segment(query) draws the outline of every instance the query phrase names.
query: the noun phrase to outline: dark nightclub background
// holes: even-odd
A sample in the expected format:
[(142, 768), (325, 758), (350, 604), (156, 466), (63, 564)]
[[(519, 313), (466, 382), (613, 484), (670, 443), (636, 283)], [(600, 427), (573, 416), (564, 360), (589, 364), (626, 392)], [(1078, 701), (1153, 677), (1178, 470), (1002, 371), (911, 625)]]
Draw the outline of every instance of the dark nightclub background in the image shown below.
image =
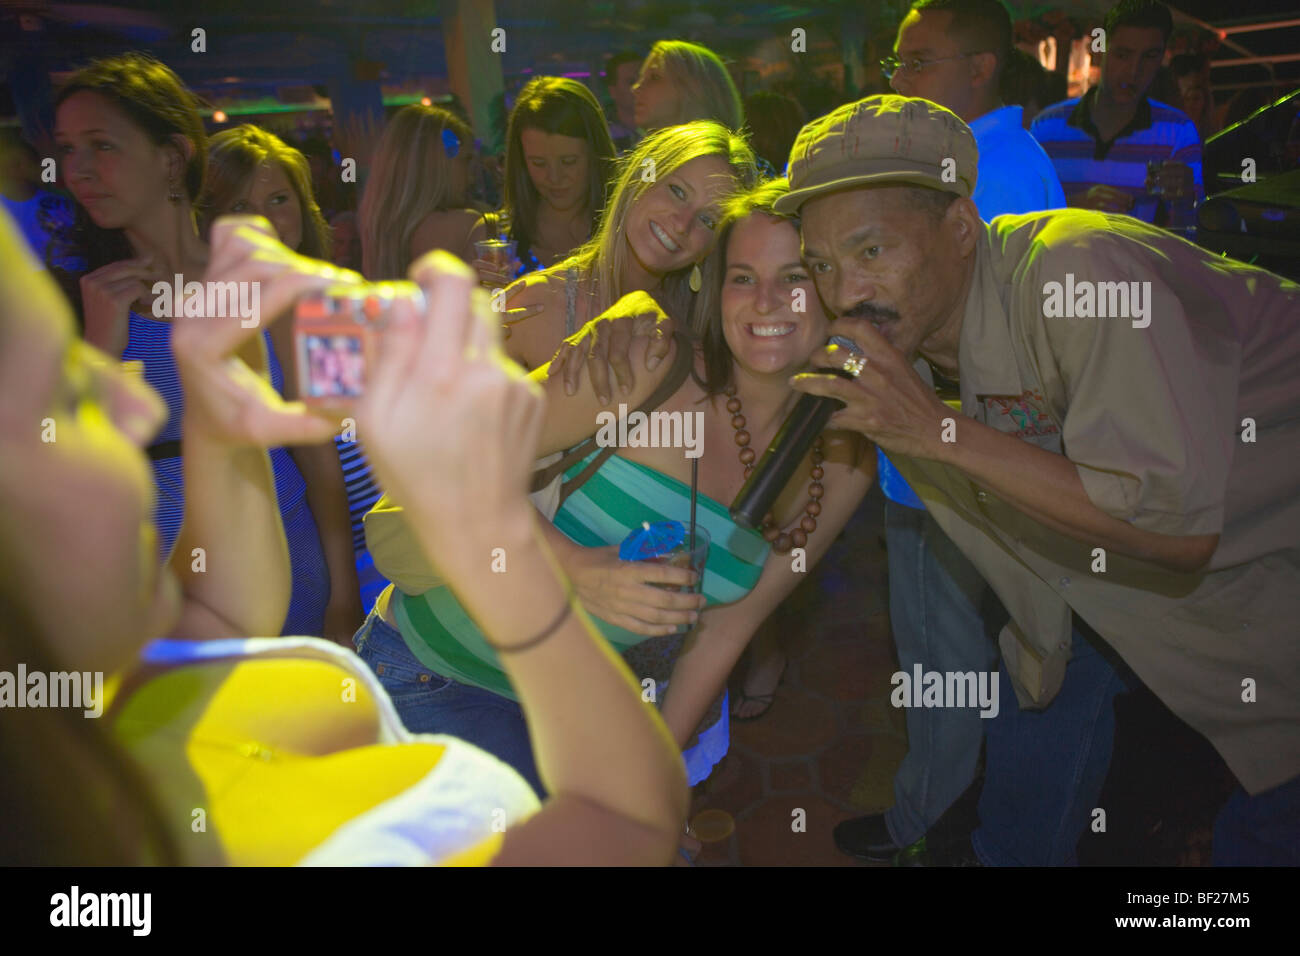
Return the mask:
[[(673, 38), (703, 42), (724, 58), (743, 97), (763, 91), (792, 93), (811, 118), (853, 98), (889, 90), (876, 62), (890, 51), (907, 0), (824, 0), (818, 3), (634, 0), (576, 3), (565, 0), (468, 0), (287, 3), (280, 0), (229, 0), (219, 3), (166, 0), (98, 4), (6, 1), (0, 4), (0, 125), (21, 125), (30, 136), (49, 126), (51, 90), (74, 69), (92, 58), (133, 50), (147, 51), (171, 66), (208, 107), (209, 133), (244, 121), (299, 138), (341, 136), (366, 117), (427, 97), (439, 103), (456, 102), (469, 114), (488, 153), (501, 147), (506, 112), (519, 88), (535, 74), (562, 75), (581, 79), (609, 106), (612, 101), (601, 79), (605, 58), (622, 50), (643, 53), (658, 39)], [(1216, 0), (1175, 0), (1170, 53), (1207, 53), (1217, 108), (1232, 106), (1234, 120), (1294, 88), (1300, 79), (1300, 11), (1289, 0), (1258, 0), (1229, 4)], [(1076, 96), (1087, 72), (1056, 52), (1088, 35), (1110, 4), (1104, 0), (1010, 0), (1018, 45), (1054, 66)], [(461, 52), (467, 31), (504, 30), (499, 56), (467, 59)], [(792, 30), (806, 34), (799, 52), (792, 51)]]

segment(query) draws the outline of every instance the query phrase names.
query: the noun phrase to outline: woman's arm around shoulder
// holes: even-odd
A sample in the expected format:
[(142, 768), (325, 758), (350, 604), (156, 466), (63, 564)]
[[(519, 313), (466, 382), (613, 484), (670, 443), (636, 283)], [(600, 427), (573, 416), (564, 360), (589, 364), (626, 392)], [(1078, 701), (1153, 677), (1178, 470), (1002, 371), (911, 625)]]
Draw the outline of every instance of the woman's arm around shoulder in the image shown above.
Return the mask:
[(567, 303), (565, 275), (552, 269), (525, 274), (505, 288), (503, 293), (494, 292), (494, 311), (506, 310), (501, 322), (506, 328), (505, 351), (511, 358), (530, 371), (547, 363), (564, 336)]
[[(647, 401), (667, 376), (676, 357), (678, 343), (673, 343), (666, 361), (660, 363), (654, 371), (641, 374), (628, 391), (603, 400), (597, 395), (589, 375), (573, 395), (567, 393), (563, 379), (560, 375), (552, 375), (546, 364), (530, 372), (530, 377), (541, 386), (547, 402), (547, 409), (538, 450), (540, 456), (566, 449), (592, 436), (606, 423), (612, 423)], [(646, 350), (652, 341), (642, 336), (633, 342), (630, 352), (631, 361), (643, 363)]]

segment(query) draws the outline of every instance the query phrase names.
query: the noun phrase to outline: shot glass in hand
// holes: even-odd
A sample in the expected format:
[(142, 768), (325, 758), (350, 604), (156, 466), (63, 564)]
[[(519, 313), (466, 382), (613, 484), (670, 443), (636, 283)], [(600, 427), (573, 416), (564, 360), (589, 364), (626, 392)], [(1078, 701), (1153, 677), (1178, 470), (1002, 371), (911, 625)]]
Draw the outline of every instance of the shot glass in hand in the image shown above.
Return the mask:
[(1165, 192), (1161, 177), (1161, 173), (1164, 164), (1162, 160), (1148, 160), (1147, 165), (1147, 176), (1144, 185), (1150, 195), (1156, 197), (1162, 197)]
[(475, 241), (476, 258), (483, 263), (484, 267), (479, 269), (481, 284), (494, 288), (503, 287), (509, 284), (520, 264), (516, 257), (517, 241), (501, 239), (484, 239)]

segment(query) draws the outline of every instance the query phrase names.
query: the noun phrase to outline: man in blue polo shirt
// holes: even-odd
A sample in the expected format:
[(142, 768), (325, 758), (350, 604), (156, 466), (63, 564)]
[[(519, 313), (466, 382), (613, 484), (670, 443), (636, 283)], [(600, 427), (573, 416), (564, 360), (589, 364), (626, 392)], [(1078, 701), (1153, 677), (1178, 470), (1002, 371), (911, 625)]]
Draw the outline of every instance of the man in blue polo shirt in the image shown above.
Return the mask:
[[(899, 28), (894, 55), (881, 63), (893, 89), (901, 95), (926, 98), (953, 111), (970, 126), (980, 151), (973, 199), (982, 219), (1065, 207), (1065, 196), (1049, 156), (1024, 128), (1021, 106), (1001, 104), (998, 84), (1012, 48), (1012, 19), (999, 0), (916, 0)], [(917, 663), (926, 672), (997, 672), (997, 647), (984, 629), (981, 608), (987, 586), (978, 572), (929, 514), (919, 498), (881, 452), (878, 477), (885, 497), (892, 628), (902, 671), (910, 674)], [(906, 713), (910, 748), (894, 780), (895, 805), (886, 812), (846, 821), (836, 828), (835, 840), (841, 850), (868, 861), (885, 862), (906, 848), (899, 862), (923, 862), (927, 858), (925, 835), (974, 780), (985, 727), (977, 710), (911, 708)]]
[[(1180, 209), (1184, 217), (1190, 213), (1191, 202), (1204, 199), (1200, 137), (1194, 122), (1181, 111), (1146, 97), (1162, 62), (1173, 21), (1167, 8), (1157, 0), (1122, 0), (1104, 17), (1104, 43), (1099, 83), (1082, 96), (1046, 107), (1034, 121), (1030, 131), (1054, 162), (1070, 206), (1127, 214), (1158, 225), (1187, 226), (1177, 221)], [(1149, 175), (1155, 163), (1161, 164), (1154, 178)]]

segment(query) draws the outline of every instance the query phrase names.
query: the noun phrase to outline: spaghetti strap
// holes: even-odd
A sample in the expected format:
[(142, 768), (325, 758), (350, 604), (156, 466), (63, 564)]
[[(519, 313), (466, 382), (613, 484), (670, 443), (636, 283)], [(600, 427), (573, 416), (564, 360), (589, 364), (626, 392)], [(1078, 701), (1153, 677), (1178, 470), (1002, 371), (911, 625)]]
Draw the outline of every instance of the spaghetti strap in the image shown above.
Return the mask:
[(566, 301), (565, 339), (571, 336), (576, 330), (577, 297), (578, 293), (578, 269), (574, 266), (570, 266), (566, 271), (565, 285)]

